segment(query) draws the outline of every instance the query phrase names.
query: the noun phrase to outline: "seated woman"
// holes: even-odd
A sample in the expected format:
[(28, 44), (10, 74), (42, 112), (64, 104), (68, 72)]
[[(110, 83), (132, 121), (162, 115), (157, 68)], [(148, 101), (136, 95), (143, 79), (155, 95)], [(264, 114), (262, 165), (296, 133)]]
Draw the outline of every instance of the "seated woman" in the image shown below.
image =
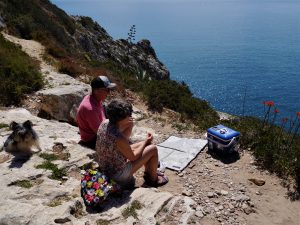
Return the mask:
[(99, 127), (97, 135), (96, 149), (97, 159), (100, 171), (104, 172), (108, 176), (113, 179), (123, 187), (128, 187), (132, 185), (133, 175), (137, 170), (143, 166), (145, 166), (145, 173), (144, 177), (146, 185), (157, 187), (166, 184), (168, 181), (167, 177), (161, 172), (157, 172), (158, 162), (158, 156), (157, 147), (152, 144), (153, 136), (149, 132), (145, 140), (134, 144), (130, 144), (129, 139), (133, 125), (132, 112), (132, 106), (127, 102), (120, 100), (112, 100), (107, 107), (107, 118), (110, 120), (105, 120)]

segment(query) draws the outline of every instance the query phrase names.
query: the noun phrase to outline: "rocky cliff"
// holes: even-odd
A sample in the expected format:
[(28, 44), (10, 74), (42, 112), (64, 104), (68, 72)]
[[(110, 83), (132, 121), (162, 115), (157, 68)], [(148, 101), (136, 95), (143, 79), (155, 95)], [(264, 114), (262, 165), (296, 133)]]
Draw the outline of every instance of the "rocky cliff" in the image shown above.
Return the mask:
[(131, 43), (124, 39), (114, 40), (108, 34), (100, 25), (88, 18), (84, 17), (73, 17), (76, 22), (77, 28), (74, 37), (76, 41), (76, 45), (85, 52), (90, 54), (91, 58), (104, 62), (111, 60), (118, 63), (122, 68), (126, 68), (132, 71), (144, 71), (151, 77), (157, 79), (169, 79), (169, 72), (165, 66), (161, 63), (157, 57), (154, 49), (153, 49), (149, 40), (142, 40), (136, 43)]
[(169, 72), (165, 66), (158, 59), (154, 50), (151, 46), (150, 40), (141, 40), (135, 44), (124, 39), (119, 40), (115, 40), (98, 24), (88, 17), (71, 17), (47, 0), (29, 0), (23, 1), (13, 0), (9, 1), (5, 0), (0, 0), (0, 14), (3, 18), (3, 21), (0, 16), (0, 26), (6, 25), (7, 30), (11, 33), (27, 39), (35, 39), (49, 46), (51, 51), (58, 57), (65, 57), (59, 52), (53, 51), (67, 50), (68, 54), (77, 55), (80, 53), (90, 60), (95, 60), (101, 63), (114, 63), (124, 69), (134, 72), (146, 72), (146, 74), (155, 79), (169, 79)]

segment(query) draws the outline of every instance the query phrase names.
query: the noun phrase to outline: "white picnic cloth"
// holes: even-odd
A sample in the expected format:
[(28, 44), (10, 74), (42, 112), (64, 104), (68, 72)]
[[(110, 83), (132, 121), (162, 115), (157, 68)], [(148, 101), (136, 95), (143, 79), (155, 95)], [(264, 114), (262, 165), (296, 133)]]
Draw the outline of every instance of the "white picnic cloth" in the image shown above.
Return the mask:
[(208, 140), (200, 139), (183, 138), (172, 136), (170, 136), (167, 140), (157, 145), (158, 149), (159, 160), (168, 168), (171, 169), (178, 171), (182, 171), (198, 154), (206, 145)]

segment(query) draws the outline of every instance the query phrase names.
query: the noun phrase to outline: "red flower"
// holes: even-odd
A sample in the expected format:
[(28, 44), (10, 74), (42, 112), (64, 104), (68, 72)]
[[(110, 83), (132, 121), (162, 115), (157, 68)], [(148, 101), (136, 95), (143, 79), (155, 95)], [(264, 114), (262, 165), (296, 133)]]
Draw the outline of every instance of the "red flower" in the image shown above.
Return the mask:
[(96, 190), (100, 188), (100, 187), (99, 183), (95, 182), (93, 184), (93, 188), (96, 189)]
[(274, 102), (272, 101), (264, 101), (263, 104), (269, 106), (269, 107), (274, 106)]
[(276, 107), (274, 110), (275, 115), (276, 114), (280, 112), (279, 111)]
[(84, 196), (87, 201), (92, 202), (94, 198), (94, 196), (91, 196), (86, 194), (85, 196)]
[(297, 112), (297, 116), (300, 117), (300, 112)]
[(88, 175), (85, 175), (83, 179), (87, 181), (90, 181), (91, 179), (92, 178)]

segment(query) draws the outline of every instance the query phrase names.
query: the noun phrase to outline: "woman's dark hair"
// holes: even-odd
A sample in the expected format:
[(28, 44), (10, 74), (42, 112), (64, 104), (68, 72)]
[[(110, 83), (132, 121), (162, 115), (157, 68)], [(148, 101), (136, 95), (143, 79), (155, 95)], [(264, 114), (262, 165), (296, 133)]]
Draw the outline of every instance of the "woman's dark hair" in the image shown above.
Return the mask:
[(108, 105), (106, 109), (106, 113), (109, 120), (112, 124), (115, 124), (128, 116), (131, 116), (133, 109), (132, 111), (132, 106), (131, 104), (119, 99), (114, 99), (116, 100), (112, 100)]

